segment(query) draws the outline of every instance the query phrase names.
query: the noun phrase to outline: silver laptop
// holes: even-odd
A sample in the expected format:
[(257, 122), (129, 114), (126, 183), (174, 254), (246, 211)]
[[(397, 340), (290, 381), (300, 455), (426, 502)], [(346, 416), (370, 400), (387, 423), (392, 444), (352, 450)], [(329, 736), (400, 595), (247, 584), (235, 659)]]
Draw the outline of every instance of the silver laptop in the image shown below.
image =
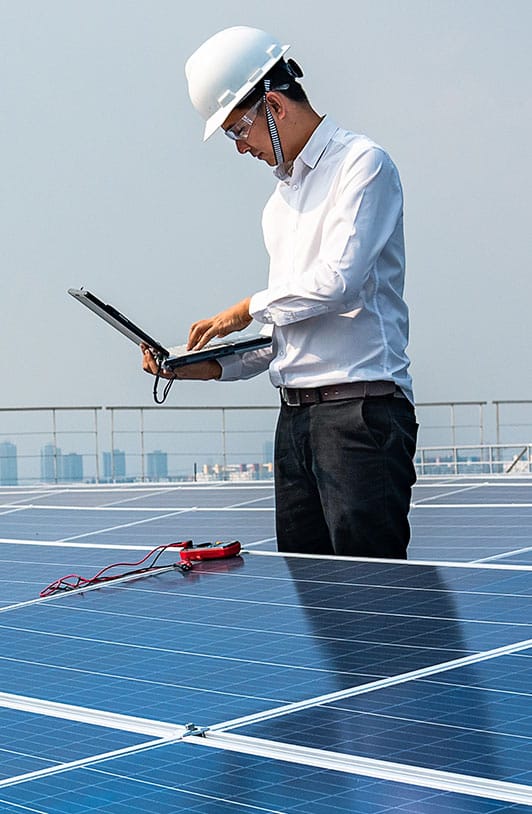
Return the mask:
[(211, 340), (203, 349), (196, 351), (187, 350), (186, 344), (173, 346), (167, 348), (135, 324), (111, 305), (102, 301), (91, 292), (83, 288), (78, 289), (70, 288), (68, 293), (137, 345), (143, 343), (149, 346), (157, 360), (164, 367), (170, 369), (200, 361), (214, 359), (233, 354), (241, 354), (247, 351), (269, 346), (272, 341), (271, 336), (259, 334), (252, 334), (242, 335), (240, 339), (221, 339)]

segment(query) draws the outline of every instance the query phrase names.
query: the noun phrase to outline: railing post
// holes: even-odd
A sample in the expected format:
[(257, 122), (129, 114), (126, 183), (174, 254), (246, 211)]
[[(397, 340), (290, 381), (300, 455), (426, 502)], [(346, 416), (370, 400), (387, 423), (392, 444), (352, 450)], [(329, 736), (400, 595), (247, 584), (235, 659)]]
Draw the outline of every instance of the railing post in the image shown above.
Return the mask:
[(52, 410), (52, 429), (53, 441), (54, 453), (53, 457), (54, 463), (54, 480), (57, 485), (58, 481), (58, 462), (57, 439), (56, 411), (53, 407)]
[(114, 482), (115, 480), (115, 461), (114, 457), (115, 443), (114, 416), (114, 408), (107, 408), (111, 410), (110, 423), (110, 430), (111, 448), (110, 452), (111, 456), (111, 481)]
[(95, 439), (95, 447), (96, 465), (95, 469), (96, 477), (96, 483), (100, 484), (100, 476), (99, 453), (99, 447), (98, 424), (98, 409), (96, 406), (94, 409), (94, 417)]
[(223, 479), (224, 481), (228, 479), (227, 464), (227, 457), (226, 434), (226, 430), (225, 409), (226, 408), (222, 407), (222, 446), (223, 468)]
[(455, 404), (451, 402), (450, 406), (451, 414), (451, 424), (452, 442), (452, 446), (455, 447), (456, 443), (456, 437), (455, 414)]
[(140, 424), (141, 446), (141, 481), (145, 483), (145, 458), (144, 435), (144, 412), (142, 407), (140, 407)]

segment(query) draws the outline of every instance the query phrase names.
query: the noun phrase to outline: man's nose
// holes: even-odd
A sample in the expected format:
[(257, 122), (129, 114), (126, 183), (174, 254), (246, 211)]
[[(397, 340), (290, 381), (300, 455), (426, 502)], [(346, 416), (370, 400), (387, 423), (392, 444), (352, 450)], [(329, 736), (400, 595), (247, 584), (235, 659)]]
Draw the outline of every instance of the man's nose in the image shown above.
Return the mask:
[(250, 150), (250, 147), (246, 140), (240, 139), (236, 140), (236, 147), (237, 151), (241, 154), (245, 154), (246, 153)]

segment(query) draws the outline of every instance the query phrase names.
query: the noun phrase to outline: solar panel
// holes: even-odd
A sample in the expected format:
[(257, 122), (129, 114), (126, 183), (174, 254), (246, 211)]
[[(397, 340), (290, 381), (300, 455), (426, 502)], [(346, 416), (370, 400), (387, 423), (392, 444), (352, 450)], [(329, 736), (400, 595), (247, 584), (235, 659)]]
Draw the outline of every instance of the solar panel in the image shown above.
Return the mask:
[[(91, 490), (75, 490), (56, 508), (28, 508), (0, 515), (1, 543), (0, 647), (1, 811), (123, 814), (127, 812), (297, 812), (301, 814), (397, 812), (436, 814), (440, 812), (523, 812), (532, 806), (532, 712), (530, 701), (532, 662), (532, 567), (509, 565), (507, 559), (486, 564), (445, 562), (447, 551), (438, 550), (441, 564), (282, 556), (255, 548), (234, 559), (196, 564), (188, 574), (177, 570), (36, 601), (43, 585), (72, 570), (89, 576), (103, 566), (168, 539), (183, 516), (198, 535), (247, 528), (251, 547), (265, 530), (255, 516), (273, 514), (237, 507), (245, 499), (270, 501), (272, 492), (253, 489), (178, 490), (182, 509), (192, 494), (207, 497), (195, 512), (180, 513), (176, 500), (159, 518), (161, 492), (154, 489), (101, 492), (116, 508), (100, 506)], [(490, 536), (480, 553), (490, 557)]]
[(201, 749), (186, 742), (162, 747), (101, 763), (89, 768), (78, 768), (68, 772), (68, 777), (53, 775), (34, 779), (22, 784), (0, 789), (0, 800), (25, 806), (30, 811), (120, 814), (157, 811), (163, 814), (190, 812), (197, 814), (321, 814), (344, 812), (352, 814), (390, 814), (395, 811), (404, 814), (463, 812), (467, 814), (526, 814), (531, 810), (526, 804), (508, 804), (497, 799), (429, 789), (418, 786), (309, 766), (218, 749)]

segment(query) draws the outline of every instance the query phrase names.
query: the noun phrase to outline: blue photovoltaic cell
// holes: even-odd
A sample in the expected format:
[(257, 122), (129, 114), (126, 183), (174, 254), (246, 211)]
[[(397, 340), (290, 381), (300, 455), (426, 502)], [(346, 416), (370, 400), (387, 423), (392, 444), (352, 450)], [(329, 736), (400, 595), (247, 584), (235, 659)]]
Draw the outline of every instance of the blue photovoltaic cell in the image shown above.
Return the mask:
[(197, 814), (252, 814), (273, 812), (284, 814), (419, 814), (525, 814), (530, 807), (418, 787), (231, 752), (183, 743), (146, 751), (101, 763), (90, 769), (80, 769), (1, 789), (0, 799), (37, 808), (53, 814), (119, 814), (149, 812), (160, 814), (191, 812)]
[(90, 577), (103, 567), (118, 558), (134, 561), (145, 555), (142, 551), (106, 551), (99, 549), (67, 548), (58, 548), (51, 546), (41, 546), (16, 544), (12, 545), (4, 544), (0, 546), (0, 608), (16, 603), (38, 599), (41, 590), (59, 577), (72, 573), (79, 574), (85, 577)]
[(29, 492), (0, 492), (0, 506), (22, 506), (26, 504), (60, 507), (79, 506), (138, 508), (163, 507), (170, 509), (185, 507), (218, 508), (241, 506), (258, 507), (273, 507), (273, 482), (257, 485), (235, 485), (227, 483), (221, 483), (217, 485), (189, 484), (174, 486), (167, 484), (149, 487), (129, 487), (124, 486), (84, 488), (76, 489), (62, 488)]
[(81, 723), (64, 719), (0, 707), (0, 780), (43, 769), (50, 766), (94, 756), (145, 742), (149, 738), (145, 736), (108, 728)]
[(414, 501), (424, 499), (423, 502), (434, 505), (441, 504), (458, 504), (466, 506), (473, 504), (484, 504), (488, 505), (499, 504), (509, 504), (508, 509), (518, 508), (519, 504), (532, 504), (532, 485), (528, 483), (515, 483), (505, 484), (495, 483), (483, 484), (471, 487), (457, 485), (443, 486), (415, 490)]
[(528, 549), (528, 555), (523, 555), (522, 563), (532, 565), (532, 550), (530, 544), (532, 537), (532, 507), (471, 508), (466, 505), (462, 508), (439, 508), (435, 505), (430, 508), (414, 508), (410, 515), (412, 530), (412, 538), (409, 548), (409, 558), (416, 559), (461, 562), (472, 562), (488, 557), (499, 556), (508, 552)]
[(532, 803), (532, 657), (507, 656), (439, 674), (433, 679), (412, 681), (349, 698), (321, 707), (313, 708), (237, 729), (240, 734), (362, 756), (369, 758), (530, 785)]
[(100, 546), (107, 544), (116, 545), (155, 546), (181, 540), (192, 539), (197, 543), (213, 540), (227, 540), (238, 539), (243, 545), (273, 536), (273, 509), (251, 511), (239, 510), (216, 514), (194, 510), (168, 509), (162, 511), (142, 512), (118, 512), (29, 509), (14, 514), (0, 515), (0, 537), (5, 538), (48, 542), (59, 541), (77, 541), (87, 544), (94, 543)]
[(510, 555), (498, 556), (496, 561), (501, 564), (512, 565), (521, 565), (532, 566), (532, 547), (527, 548), (529, 549)]
[(129, 516), (105, 516), (105, 525), (114, 527), (109, 531), (96, 534), (89, 534), (82, 540), (87, 543), (94, 542), (100, 544), (143, 545), (154, 546), (181, 540), (191, 539), (196, 543), (219, 540), (239, 540), (243, 545), (265, 538), (271, 538), (274, 534), (274, 516), (272, 510), (262, 511), (249, 511), (237, 510), (225, 513), (221, 512), (215, 514), (198, 510), (183, 511), (167, 509), (168, 513), (173, 511), (176, 513), (151, 520), (147, 523), (138, 523), (141, 518), (137, 513), (133, 519), (137, 525), (118, 526), (129, 522)]
[(141, 519), (156, 518), (158, 512), (148, 512), (140, 518), (138, 514), (133, 512), (122, 512), (111, 515), (107, 512), (76, 510), (70, 510), (66, 509), (59, 512), (53, 509), (26, 508), (22, 511), (0, 515), (0, 537), (16, 540), (56, 541), (72, 537), (81, 538), (82, 535), (88, 535), (110, 526), (122, 526), (126, 524), (136, 523)]

